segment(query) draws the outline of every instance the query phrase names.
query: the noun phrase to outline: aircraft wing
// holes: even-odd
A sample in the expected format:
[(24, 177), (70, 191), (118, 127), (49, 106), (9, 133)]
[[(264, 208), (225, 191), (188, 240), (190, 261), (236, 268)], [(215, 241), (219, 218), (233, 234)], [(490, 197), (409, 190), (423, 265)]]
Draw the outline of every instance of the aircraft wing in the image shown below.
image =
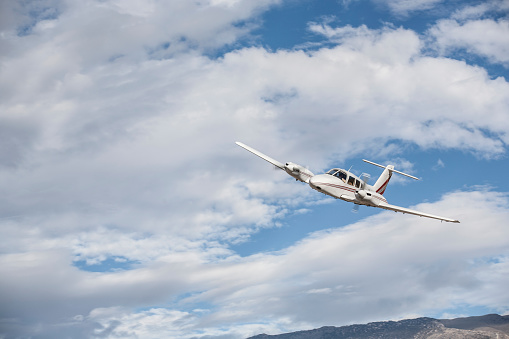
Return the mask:
[(247, 150), (265, 160), (277, 167), (283, 170), (285, 170), (285, 165), (282, 163), (258, 151), (240, 142), (236, 142), (237, 145)]
[(380, 205), (376, 206), (377, 207), (398, 212), (416, 215), (418, 216), (436, 219), (443, 221), (455, 223), (459, 223), (459, 220), (447, 218), (430, 214), (421, 212), (414, 210), (397, 206), (385, 203), (381, 203)]

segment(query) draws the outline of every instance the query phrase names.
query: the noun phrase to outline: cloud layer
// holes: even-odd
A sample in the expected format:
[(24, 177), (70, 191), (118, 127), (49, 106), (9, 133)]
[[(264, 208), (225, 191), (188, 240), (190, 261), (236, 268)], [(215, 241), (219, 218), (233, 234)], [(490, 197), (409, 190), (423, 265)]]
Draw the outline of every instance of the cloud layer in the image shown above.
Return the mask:
[[(68, 318), (61, 326), (85, 328), (98, 334), (111, 329), (112, 335), (132, 337), (137, 336), (157, 337), (161, 335), (192, 338), (200, 333), (247, 336), (259, 331), (281, 331), (314, 324), (342, 324), (413, 315), (414, 310), (440, 310), (463, 304), (486, 305), (503, 310), (509, 301), (505, 296), (509, 255), (507, 251), (509, 235), (504, 223), (508, 216), (508, 198), (506, 194), (485, 190), (450, 193), (440, 201), (414, 207), (436, 213), (452, 213), (464, 220), (462, 224), (442, 224), (431, 220), (385, 212), (344, 228), (318, 232), (283, 251), (240, 258), (232, 256), (212, 260), (199, 250), (162, 256), (145, 266), (133, 270), (100, 274), (80, 271), (68, 265), (70, 253), (47, 251), (2, 256), (2, 276), (10, 278), (2, 280), (2, 290), (11, 291), (2, 301), (10, 305), (8, 315), (49, 321)], [(50, 304), (54, 311), (50, 314), (42, 315)], [(26, 281), (27, 274), (38, 282)], [(463, 207), (474, 205), (478, 208), (467, 210)], [(132, 307), (142, 308), (133, 314)]]

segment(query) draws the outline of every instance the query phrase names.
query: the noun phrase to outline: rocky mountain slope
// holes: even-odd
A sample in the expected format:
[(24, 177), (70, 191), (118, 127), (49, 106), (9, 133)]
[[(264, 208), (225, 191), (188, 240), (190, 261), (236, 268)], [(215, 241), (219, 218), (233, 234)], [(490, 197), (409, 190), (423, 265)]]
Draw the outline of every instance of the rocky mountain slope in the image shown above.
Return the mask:
[(421, 318), (397, 321), (375, 322), (362, 325), (354, 325), (339, 327), (326, 326), (318, 329), (275, 335), (261, 334), (248, 339), (376, 339), (409, 339), (409, 338), (420, 339), (509, 339), (509, 316), (502, 316), (495, 314), (482, 316), (452, 319), (445, 319)]

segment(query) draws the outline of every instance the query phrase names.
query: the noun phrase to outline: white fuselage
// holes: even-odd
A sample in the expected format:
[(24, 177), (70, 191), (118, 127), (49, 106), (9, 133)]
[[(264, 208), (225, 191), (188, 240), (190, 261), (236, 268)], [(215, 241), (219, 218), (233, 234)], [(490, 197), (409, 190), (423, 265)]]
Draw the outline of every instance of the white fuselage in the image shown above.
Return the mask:
[(387, 203), (387, 200), (380, 194), (374, 191), (372, 186), (365, 184), (360, 178), (349, 172), (338, 168), (334, 168), (325, 174), (316, 175), (310, 178), (309, 183), (310, 187), (320, 192), (342, 200), (353, 202), (360, 205), (377, 206), (381, 203)]

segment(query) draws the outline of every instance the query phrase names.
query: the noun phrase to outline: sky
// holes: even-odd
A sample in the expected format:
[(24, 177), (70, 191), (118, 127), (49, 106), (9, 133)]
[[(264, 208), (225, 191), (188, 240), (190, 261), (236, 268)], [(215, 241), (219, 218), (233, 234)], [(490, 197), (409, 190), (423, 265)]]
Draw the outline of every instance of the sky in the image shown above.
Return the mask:
[[(420, 317), (446, 318), (494, 313), (509, 315), (509, 186), (507, 182), (509, 130), (509, 1), (379, 0), (82, 0), (0, 1), (0, 338), (243, 338), (262, 333), (273, 334), (330, 326)], [(317, 174), (338, 167), (370, 173), (372, 184), (383, 170), (361, 161), (367, 159), (422, 178), (418, 182), (395, 174), (385, 194), (389, 203), (460, 220), (458, 225), (366, 207), (352, 214), (353, 205), (318, 193), (235, 144), (238, 140), (280, 161), (301, 164)]]

